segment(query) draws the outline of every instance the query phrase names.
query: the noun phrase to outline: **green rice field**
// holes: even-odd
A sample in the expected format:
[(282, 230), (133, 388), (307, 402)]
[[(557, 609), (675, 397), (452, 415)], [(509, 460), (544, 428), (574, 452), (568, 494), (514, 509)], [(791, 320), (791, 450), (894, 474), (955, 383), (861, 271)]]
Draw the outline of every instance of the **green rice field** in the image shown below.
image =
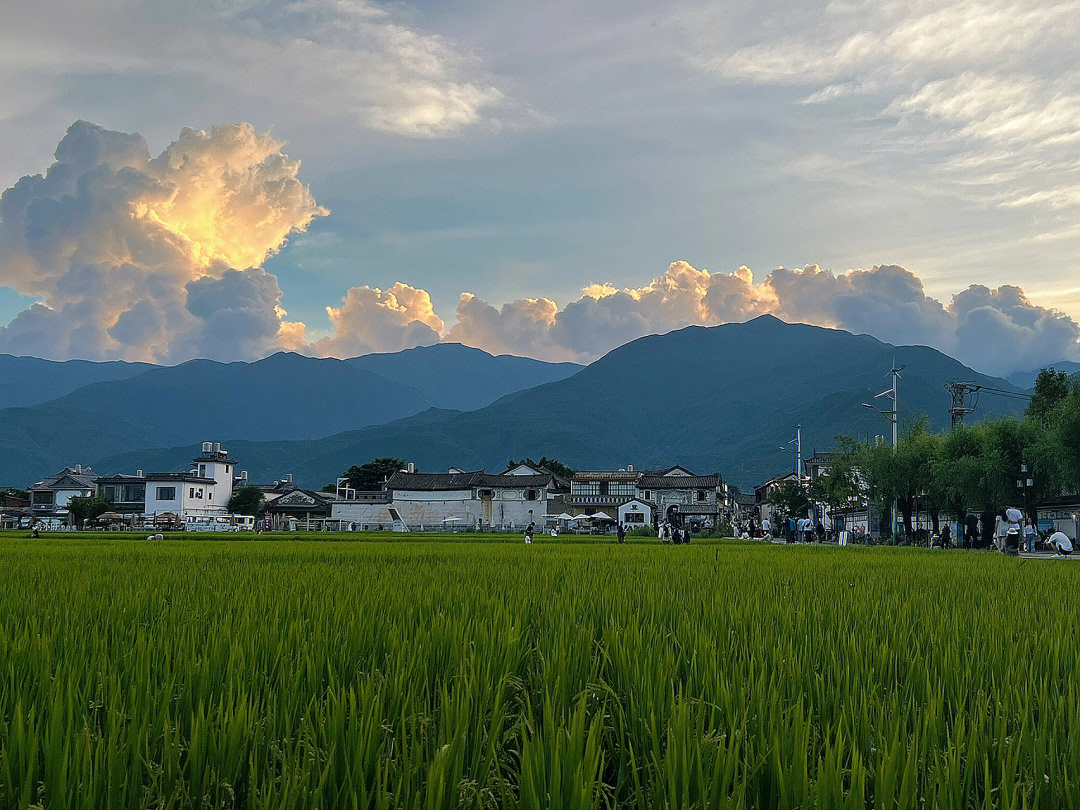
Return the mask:
[(710, 541), (674, 548), (639, 539), (622, 546), (597, 538), (542, 538), (527, 547), (516, 537), (368, 537), (360, 541), (171, 539), (162, 542), (94, 536), (0, 536), (0, 807), (85, 808), (984, 808), (1080, 807), (1080, 565), (1055, 561), (1020, 561), (982, 552), (776, 546)]

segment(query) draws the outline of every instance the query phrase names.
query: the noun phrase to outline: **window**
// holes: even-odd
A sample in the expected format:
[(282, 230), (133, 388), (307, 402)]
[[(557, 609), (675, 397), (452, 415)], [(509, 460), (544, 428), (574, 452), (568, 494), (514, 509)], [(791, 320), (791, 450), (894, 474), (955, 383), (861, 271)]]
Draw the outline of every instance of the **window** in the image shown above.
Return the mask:
[(628, 512), (624, 514), (623, 522), (627, 524), (635, 523), (640, 524), (644, 524), (644, 513), (640, 512)]
[(634, 495), (635, 487), (634, 483), (620, 483), (612, 482), (609, 487), (609, 492), (611, 496), (626, 497), (631, 497)]
[(52, 505), (54, 502), (54, 493), (51, 491), (37, 491), (32, 493), (32, 502), (36, 505)]
[(101, 495), (104, 499), (114, 503), (117, 501), (117, 487), (112, 485), (102, 487)]
[(158, 486), (156, 489), (156, 499), (160, 501), (171, 501), (176, 499), (176, 486)]
[(572, 494), (585, 496), (596, 495), (600, 495), (600, 486), (599, 482), (572, 482)]
[(199, 464), (198, 469), (198, 473), (199, 477), (206, 477), (206, 464)]
[(698, 502), (702, 502), (706, 501), (707, 497), (707, 490), (697, 490), (696, 495), (696, 499)]
[(643, 499), (646, 500), (650, 500), (651, 498), (651, 493), (648, 489), (643, 492)]
[(529, 501), (535, 501), (539, 499), (538, 490), (534, 489), (527, 489), (525, 492), (525, 499)]
[(195, 488), (193, 487), (189, 487), (189, 498), (194, 499), (195, 497)]

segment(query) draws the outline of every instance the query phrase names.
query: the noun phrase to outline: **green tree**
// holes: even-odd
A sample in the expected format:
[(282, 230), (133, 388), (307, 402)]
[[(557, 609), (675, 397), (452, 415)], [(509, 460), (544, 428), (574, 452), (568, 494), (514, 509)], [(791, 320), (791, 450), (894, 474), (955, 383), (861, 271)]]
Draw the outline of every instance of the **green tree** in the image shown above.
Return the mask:
[(829, 462), (824, 472), (810, 483), (808, 492), (810, 499), (827, 505), (831, 512), (849, 504), (858, 498), (861, 493), (861, 481), (856, 462), (858, 445), (853, 438), (841, 436), (837, 438), (836, 447), (829, 455)]
[(68, 506), (69, 518), (77, 528), (82, 528), (87, 520), (92, 520), (109, 511), (113, 508), (113, 503), (107, 499), (95, 496), (85, 497), (76, 496), (70, 499)]
[(1062, 403), (1076, 390), (1077, 386), (1067, 373), (1049, 368), (1040, 371), (1035, 383), (1034, 392), (1026, 411), (1027, 418), (1045, 429), (1051, 427)]
[(344, 477), (348, 480), (349, 486), (358, 491), (369, 491), (382, 489), (384, 483), (390, 476), (406, 467), (406, 462), (400, 459), (391, 457), (381, 457), (359, 466), (353, 465), (345, 472)]
[(239, 488), (233, 493), (228, 502), (227, 509), (229, 513), (237, 515), (248, 515), (256, 517), (260, 515), (264, 508), (263, 493), (257, 486), (247, 485)]
[(785, 482), (771, 492), (767, 501), (772, 505), (784, 520), (793, 517), (805, 515), (810, 505), (810, 500), (805, 486), (792, 480)]

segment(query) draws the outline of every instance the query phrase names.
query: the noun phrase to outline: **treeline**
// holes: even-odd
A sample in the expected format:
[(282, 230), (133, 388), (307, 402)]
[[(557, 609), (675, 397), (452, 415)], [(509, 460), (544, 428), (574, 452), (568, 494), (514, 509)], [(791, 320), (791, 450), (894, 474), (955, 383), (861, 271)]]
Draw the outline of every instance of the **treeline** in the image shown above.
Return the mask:
[(1005, 506), (1017, 505), (1034, 521), (1036, 505), (1049, 499), (1080, 492), (1080, 381), (1047, 368), (1039, 376), (1024, 418), (989, 420), (942, 433), (932, 433), (921, 420), (902, 433), (895, 453), (891, 444), (875, 445), (840, 436), (826, 472), (811, 483), (804, 496), (830, 506), (834, 511), (866, 498), (881, 517), (882, 534), (890, 533), (892, 504), (899, 510), (905, 536), (914, 537), (916, 510), (929, 516), (937, 533), (941, 514), (955, 515), (962, 523), (969, 514), (981, 517), (984, 543), (993, 529), (993, 516)]

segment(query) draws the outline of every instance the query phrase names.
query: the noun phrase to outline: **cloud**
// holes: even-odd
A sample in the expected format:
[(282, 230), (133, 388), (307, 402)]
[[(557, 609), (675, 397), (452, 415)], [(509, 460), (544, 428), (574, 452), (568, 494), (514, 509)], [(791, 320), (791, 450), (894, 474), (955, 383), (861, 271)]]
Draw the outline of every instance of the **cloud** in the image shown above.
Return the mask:
[(498, 113), (510, 118), (519, 112), (485, 72), (478, 57), (442, 37), (419, 30), (410, 24), (417, 15), (402, 6), (386, 7), (370, 0), (305, 0), (287, 3), (259, 0), (174, 3), (156, 0), (135, 4), (106, 0), (90, 4), (69, 2), (47, 15), (12, 10), (0, 35), (0, 67), (42, 91), (11, 99), (20, 106), (8, 114), (26, 113), (40, 92), (51, 92), (59, 105), (73, 81), (89, 76), (105, 85), (137, 75), (174, 97), (178, 86), (188, 87), (217, 108), (243, 109), (248, 118), (333, 122), (346, 131), (353, 127), (414, 137), (445, 137), (476, 125)]
[(37, 354), (43, 357), (175, 361), (202, 354), (232, 358), (265, 352), (281, 327), (280, 296), (276, 279), (255, 268), (281, 247), (290, 233), (304, 230), (313, 219), (326, 213), (297, 178), (299, 162), (284, 156), (281, 143), (245, 124), (217, 126), (209, 132), (187, 129), (158, 156), (152, 158), (141, 136), (110, 131), (81, 120), (72, 125), (56, 149), (55, 161), (44, 175), (25, 176), (0, 196), (0, 283), (41, 300), (0, 330), (0, 350)]
[(326, 307), (333, 329), (333, 334), (312, 344), (312, 350), (318, 354), (346, 358), (368, 353), (397, 351), (438, 342), (444, 326), (443, 321), (434, 313), (430, 297), (426, 291), (398, 282), (385, 291), (367, 286), (353, 288), (348, 291), (340, 307)]
[[(792, 113), (792, 120), (818, 125), (827, 105), (859, 110), (856, 118), (846, 117), (847, 132), (839, 133), (838, 148), (870, 155), (885, 176), (910, 167), (909, 187), (970, 201), (988, 209), (1026, 206), (1049, 214), (1038, 226), (1047, 234), (1069, 236), (1079, 201), (1080, 169), (1074, 155), (1080, 127), (1080, 50), (1074, 24), (1080, 16), (1080, 0), (961, 0), (944, 4), (928, 0), (905, 3), (849, 2), (826, 3), (821, 9), (799, 3), (774, 7), (758, 3), (756, 24), (729, 28), (726, 9), (705, 11), (684, 20), (680, 47), (687, 63), (720, 83), (790, 87), (799, 103), (820, 108)], [(1066, 194), (1057, 190), (1063, 184), (1073, 187)]]
[(684, 262), (674, 262), (665, 273), (643, 287), (618, 290), (610, 285), (592, 284), (583, 289), (581, 297), (560, 309), (546, 299), (524, 299), (496, 308), (472, 295), (462, 296), (457, 321), (446, 337), (493, 351), (507, 351), (555, 360), (591, 361), (629, 340), (694, 324), (705, 325), (744, 321), (768, 312), (791, 322), (804, 322), (868, 334), (890, 343), (931, 345), (982, 371), (1002, 375), (1065, 359), (1080, 359), (1080, 326), (1065, 314), (1032, 304), (1017, 287), (1004, 286), (993, 290), (980, 286), (971, 286), (945, 304), (927, 295), (918, 276), (903, 267), (889, 264), (837, 273), (812, 265), (797, 269), (777, 268), (758, 282), (745, 266), (730, 274), (698, 270)]

